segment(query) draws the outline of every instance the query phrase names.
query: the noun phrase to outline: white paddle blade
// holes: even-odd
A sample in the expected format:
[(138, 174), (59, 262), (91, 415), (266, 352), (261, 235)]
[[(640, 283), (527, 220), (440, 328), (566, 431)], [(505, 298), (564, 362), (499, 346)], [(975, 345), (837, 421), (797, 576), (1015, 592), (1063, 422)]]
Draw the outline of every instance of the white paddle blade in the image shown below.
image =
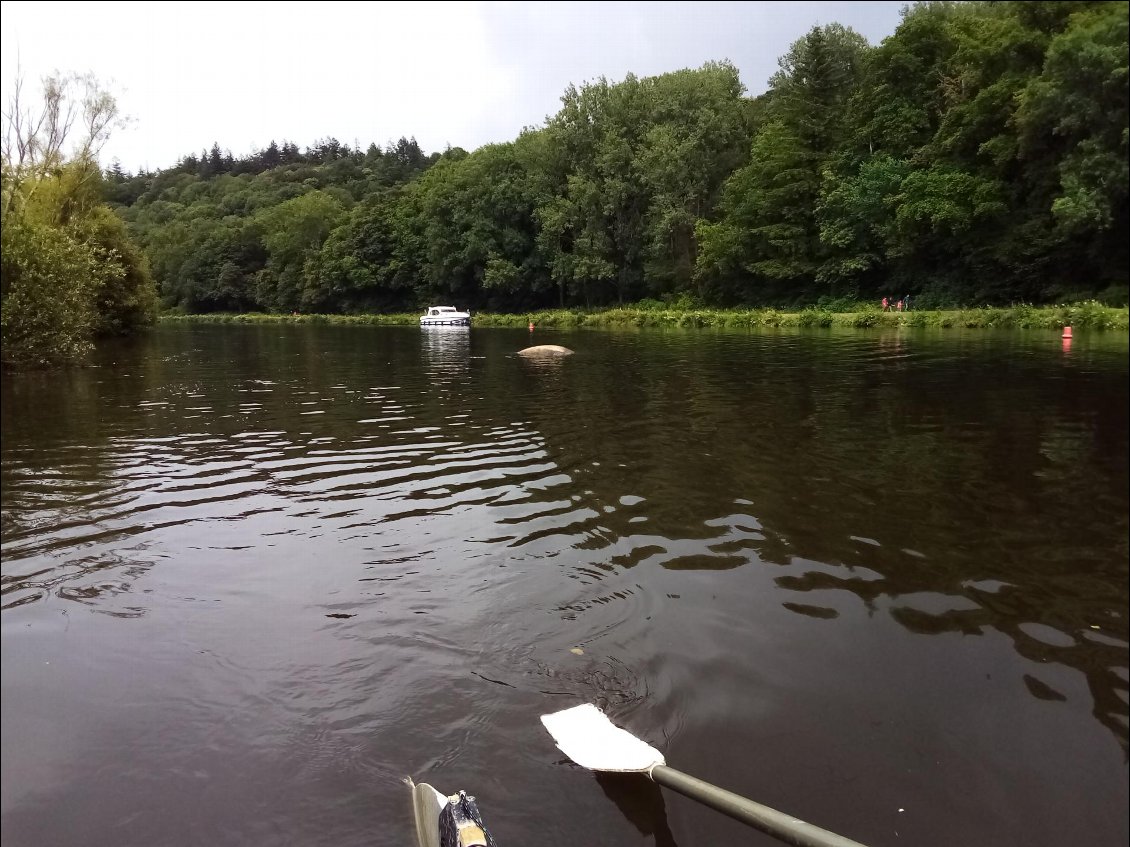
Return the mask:
[(665, 764), (664, 756), (657, 750), (623, 729), (616, 727), (594, 704), (585, 704), (540, 717), (542, 722), (556, 743), (557, 747), (578, 765), (592, 770), (620, 772), (648, 772), (653, 766)]

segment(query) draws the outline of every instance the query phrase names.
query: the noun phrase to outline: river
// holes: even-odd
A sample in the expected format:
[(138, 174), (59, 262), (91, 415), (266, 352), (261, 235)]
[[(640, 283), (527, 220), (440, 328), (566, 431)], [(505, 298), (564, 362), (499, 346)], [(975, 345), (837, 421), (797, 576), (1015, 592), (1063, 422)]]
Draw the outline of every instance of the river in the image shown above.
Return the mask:
[(512, 355), (531, 341), (526, 330), (260, 325), (164, 325), (142, 339), (103, 347), (89, 369), (3, 376), (2, 836), (5, 845), (413, 845), (407, 776), (475, 795), (498, 845), (777, 843), (638, 777), (597, 778), (565, 761), (537, 717), (587, 700), (663, 751), (671, 765), (869, 845), (1125, 845), (1128, 835), (1128, 346), (1125, 334), (1080, 334), (1067, 345), (1053, 332), (938, 331), (534, 332), (535, 342), (569, 345), (575, 356), (541, 363)]

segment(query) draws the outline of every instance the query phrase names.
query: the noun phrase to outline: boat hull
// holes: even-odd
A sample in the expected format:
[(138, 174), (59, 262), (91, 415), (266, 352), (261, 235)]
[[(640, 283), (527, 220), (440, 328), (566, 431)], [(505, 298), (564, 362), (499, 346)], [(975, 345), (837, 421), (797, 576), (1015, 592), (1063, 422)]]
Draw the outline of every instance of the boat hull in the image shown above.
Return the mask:
[(420, 324), (422, 327), (431, 326), (457, 326), (470, 327), (470, 317), (446, 318), (429, 318), (420, 318)]

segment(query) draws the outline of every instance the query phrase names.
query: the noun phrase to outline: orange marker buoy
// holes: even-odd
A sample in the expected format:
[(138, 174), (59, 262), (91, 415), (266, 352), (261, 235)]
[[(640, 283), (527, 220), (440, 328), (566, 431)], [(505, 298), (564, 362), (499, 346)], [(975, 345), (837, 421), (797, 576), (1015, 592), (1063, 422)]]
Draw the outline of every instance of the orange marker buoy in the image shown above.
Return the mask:
[(1065, 326), (1063, 330), (1062, 338), (1067, 339), (1072, 339), (1072, 326)]
[(528, 328), (530, 332), (534, 332), (535, 326), (532, 320), (529, 324)]

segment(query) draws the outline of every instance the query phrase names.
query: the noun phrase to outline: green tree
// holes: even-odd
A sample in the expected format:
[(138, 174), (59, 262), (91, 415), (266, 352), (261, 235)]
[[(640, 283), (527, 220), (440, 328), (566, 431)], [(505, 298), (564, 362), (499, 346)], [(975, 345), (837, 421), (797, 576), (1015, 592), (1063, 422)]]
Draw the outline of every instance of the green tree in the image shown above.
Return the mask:
[(2, 239), (0, 270), (3, 305), (0, 315), (0, 330), (3, 340), (3, 361), (5, 365), (38, 366), (63, 364), (81, 359), (92, 348), (94, 323), (93, 292), (101, 282), (98, 258), (92, 249), (70, 236), (65, 230), (29, 219), (17, 213), (9, 213), (0, 232)]
[(330, 233), (318, 254), (307, 260), (305, 299), (314, 308), (327, 311), (351, 311), (365, 309), (404, 309), (415, 305), (415, 292), (410, 274), (398, 273), (394, 219), (395, 199), (374, 199), (355, 207), (344, 222)]
[(538, 289), (545, 274), (537, 247), (534, 220), (535, 199), (524, 163), (514, 144), (486, 146), (465, 157), (446, 157), (410, 186), (411, 204), (403, 209), (420, 217), (417, 228), (425, 248), (420, 258), (420, 296), (454, 298), (464, 302), (518, 302), (523, 295)]
[[(153, 287), (143, 257), (127, 238), (124, 225), (100, 200), (103, 180), (96, 156), (118, 118), (117, 103), (90, 75), (44, 79), (42, 103), (37, 110), (22, 99), (22, 82), (18, 80), (4, 116), (2, 175), (0, 182), (3, 246), (0, 267), (2, 356), (5, 365), (51, 365), (76, 361), (89, 352), (96, 334), (127, 332), (153, 319), (155, 302)], [(81, 135), (71, 138), (73, 127), (82, 126)]]
[(674, 72), (645, 81), (650, 100), (648, 126), (634, 165), (647, 191), (645, 270), (651, 294), (681, 292), (691, 287), (698, 250), (695, 225), (717, 202), (723, 182), (748, 156), (748, 130), (741, 96), (744, 90), (736, 68), (728, 63), (709, 63), (699, 70)]
[[(1095, 235), (1125, 228), (1128, 185), (1128, 116), (1127, 3), (1112, 3), (1074, 13), (1067, 28), (1051, 41), (1040, 75), (1030, 81), (1021, 93), (1017, 119), (1021, 149), (1027, 155), (1051, 142), (1058, 154), (1059, 186), (1050, 208), (1059, 224), (1069, 233)], [(1124, 244), (1123, 231), (1117, 239)], [(1100, 244), (1108, 239), (1099, 235)]]
[(94, 310), (93, 331), (99, 335), (121, 335), (131, 333), (155, 321), (157, 309), (156, 289), (144, 254), (129, 238), (124, 222), (107, 205), (99, 205), (73, 224), (72, 231), (78, 241), (89, 247), (99, 260), (100, 271), (92, 276), (90, 293)]
[(264, 288), (256, 294), (261, 306), (284, 311), (305, 308), (317, 299), (315, 284), (307, 290), (304, 268), (306, 261), (318, 252), (329, 234), (340, 222), (346, 211), (340, 200), (323, 191), (312, 191), (262, 211), (255, 218), (263, 233), (263, 240), (268, 256), (266, 267), (271, 271), (274, 289)]
[(742, 269), (748, 280), (747, 296), (795, 299), (813, 298), (818, 293), (817, 282), (827, 278), (820, 270), (829, 257), (821, 239), (816, 213), (825, 166), (849, 133), (849, 105), (863, 72), (869, 45), (856, 32), (836, 24), (814, 28), (791, 46), (770, 83), (765, 112), (766, 121), (752, 141), (748, 164), (734, 173), (725, 185), (718, 223), (700, 225), (699, 232), (704, 241), (697, 268), (700, 285), (726, 289), (735, 296), (734, 280), (723, 280), (718, 274)]

